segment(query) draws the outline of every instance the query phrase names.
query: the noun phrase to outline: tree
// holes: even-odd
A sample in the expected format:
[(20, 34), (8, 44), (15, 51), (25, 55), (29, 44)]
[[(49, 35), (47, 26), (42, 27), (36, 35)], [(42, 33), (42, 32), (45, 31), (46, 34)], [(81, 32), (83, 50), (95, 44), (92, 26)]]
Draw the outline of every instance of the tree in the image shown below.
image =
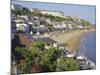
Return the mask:
[(67, 71), (71, 71), (78, 70), (80, 69), (77, 59), (73, 58), (69, 58), (71, 59), (66, 59), (67, 61)]
[(31, 13), (28, 8), (24, 7), (24, 8), (18, 10), (12, 11), (15, 12), (16, 15), (30, 15)]
[(17, 56), (18, 54), (20, 59), (17, 59), (18, 68), (19, 68), (21, 73), (29, 73), (31, 69), (30, 65), (31, 66), (32, 66), (33, 60), (33, 58), (31, 57), (33, 57), (29, 49), (22, 47), (16, 47), (15, 52), (16, 50)]
[(31, 72), (32, 68), (32, 66), (38, 66), (36, 67), (40, 68), (38, 67), (43, 68), (47, 71), (68, 71), (79, 70), (79, 67), (77, 59), (73, 58), (66, 58), (63, 53), (62, 51), (57, 48), (55, 48), (51, 47), (50, 49), (46, 50), (45, 51), (45, 47), (43, 51), (42, 48), (43, 48), (45, 43), (39, 42), (37, 42), (33, 44), (33, 48), (32, 49), (28, 49), (23, 47), (18, 47), (16, 48), (16, 52), (20, 55), (21, 59), (17, 60), (19, 61), (18, 63), (18, 67), (19, 67), (21, 72), (24, 73), (26, 73)]
[(40, 50), (44, 50), (44, 47), (46, 43), (42, 42), (34, 42), (33, 44), (33, 48), (36, 47), (40, 49)]
[(55, 69), (55, 64), (54, 64), (57, 59), (58, 58), (59, 58), (62, 53), (62, 51), (61, 53), (58, 49), (52, 48), (48, 49), (50, 50), (46, 50), (42, 52), (41, 51), (40, 57), (41, 58), (37, 61), (38, 65), (42, 66), (49, 69), (47, 70), (49, 71), (54, 71)]
[(18, 67), (21, 73), (28, 73), (29, 72), (28, 63), (26, 60), (20, 60), (20, 63), (19, 61)]
[(83, 19), (80, 20), (80, 21), (83, 26), (87, 26), (91, 25), (90, 22)]
[(43, 16), (43, 14), (39, 12), (32, 12), (32, 14), (31, 12), (32, 16), (36, 16), (41, 17)]
[(57, 63), (56, 70), (57, 71), (70, 71), (79, 70), (80, 69), (78, 64), (77, 59), (73, 58), (67, 58), (63, 56), (62, 56), (55, 62)]

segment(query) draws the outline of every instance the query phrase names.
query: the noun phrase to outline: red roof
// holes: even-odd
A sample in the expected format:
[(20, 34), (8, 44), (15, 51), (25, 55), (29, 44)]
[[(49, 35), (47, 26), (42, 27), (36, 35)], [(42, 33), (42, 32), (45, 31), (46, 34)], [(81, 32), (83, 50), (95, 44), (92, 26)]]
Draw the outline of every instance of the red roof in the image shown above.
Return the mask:
[(31, 40), (26, 36), (19, 34), (18, 33), (19, 37), (20, 43), (24, 45), (28, 48), (32, 48), (33, 44), (33, 41)]

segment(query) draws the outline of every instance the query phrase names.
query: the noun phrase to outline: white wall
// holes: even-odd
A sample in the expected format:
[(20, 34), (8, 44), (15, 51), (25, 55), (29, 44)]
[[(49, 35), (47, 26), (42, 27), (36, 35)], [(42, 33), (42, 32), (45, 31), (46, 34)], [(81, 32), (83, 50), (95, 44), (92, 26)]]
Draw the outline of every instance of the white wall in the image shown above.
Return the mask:
[(54, 16), (58, 16), (63, 17), (64, 15), (64, 13), (62, 13), (58, 11), (59, 12), (55, 11), (57, 12), (53, 11), (41, 11), (42, 14), (49, 14)]

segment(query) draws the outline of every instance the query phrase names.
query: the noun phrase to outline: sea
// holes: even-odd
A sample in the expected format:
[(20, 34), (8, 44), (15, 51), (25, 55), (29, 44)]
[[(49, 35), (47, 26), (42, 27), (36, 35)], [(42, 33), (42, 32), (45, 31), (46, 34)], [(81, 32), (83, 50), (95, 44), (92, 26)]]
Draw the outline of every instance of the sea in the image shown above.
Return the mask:
[(78, 55), (82, 55), (86, 57), (88, 58), (86, 59), (92, 60), (95, 64), (96, 62), (96, 33), (95, 32), (91, 32), (86, 34), (81, 38), (79, 49)]

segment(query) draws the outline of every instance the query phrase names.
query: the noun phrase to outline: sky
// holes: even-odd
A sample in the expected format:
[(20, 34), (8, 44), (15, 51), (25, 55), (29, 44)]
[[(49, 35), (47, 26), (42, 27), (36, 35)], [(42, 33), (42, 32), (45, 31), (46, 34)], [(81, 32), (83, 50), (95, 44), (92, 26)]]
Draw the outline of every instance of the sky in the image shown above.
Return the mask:
[(44, 10), (59, 11), (60, 11), (64, 12), (64, 15), (67, 16), (77, 17), (80, 18), (85, 19), (92, 23), (93, 24), (97, 24), (95, 23), (96, 15), (96, 6), (92, 5), (82, 5), (68, 4), (62, 4), (58, 3), (60, 4), (54, 3), (49, 3), (41, 2), (27, 1), (18, 1), (14, 0), (16, 1), (13, 0), (12, 3), (12, 4), (16, 4), (21, 5), (30, 9), (35, 8), (41, 9)]

